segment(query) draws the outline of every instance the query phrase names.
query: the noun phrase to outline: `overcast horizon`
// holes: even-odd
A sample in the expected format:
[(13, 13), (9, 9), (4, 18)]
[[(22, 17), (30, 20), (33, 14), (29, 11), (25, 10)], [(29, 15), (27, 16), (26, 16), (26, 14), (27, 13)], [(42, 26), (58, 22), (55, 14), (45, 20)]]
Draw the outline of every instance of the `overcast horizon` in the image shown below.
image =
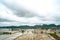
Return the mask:
[(20, 25), (25, 24), (29, 25), (40, 24), (60, 24), (60, 0), (0, 0), (0, 26), (13, 25)]

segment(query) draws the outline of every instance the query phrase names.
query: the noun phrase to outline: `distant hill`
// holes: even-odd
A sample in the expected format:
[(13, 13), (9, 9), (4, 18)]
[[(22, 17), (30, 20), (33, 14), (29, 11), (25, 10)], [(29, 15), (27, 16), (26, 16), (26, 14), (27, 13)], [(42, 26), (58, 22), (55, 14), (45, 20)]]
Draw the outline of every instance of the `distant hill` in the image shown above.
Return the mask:
[(48, 24), (44, 24), (42, 25), (38, 25), (30, 26), (26, 25), (18, 26), (4, 26), (0, 27), (1, 28), (60, 28), (60, 25), (51, 24), (47, 25)]

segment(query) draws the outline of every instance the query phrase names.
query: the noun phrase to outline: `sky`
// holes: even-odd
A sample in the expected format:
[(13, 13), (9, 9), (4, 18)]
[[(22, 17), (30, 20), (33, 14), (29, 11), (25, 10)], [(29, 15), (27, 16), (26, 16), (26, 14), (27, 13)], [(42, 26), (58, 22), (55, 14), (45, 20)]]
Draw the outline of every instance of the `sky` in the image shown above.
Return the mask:
[(29, 25), (42, 24), (60, 24), (60, 0), (0, 0), (0, 26), (5, 26), (9, 25), (7, 26), (14, 25), (26, 25), (24, 24)]

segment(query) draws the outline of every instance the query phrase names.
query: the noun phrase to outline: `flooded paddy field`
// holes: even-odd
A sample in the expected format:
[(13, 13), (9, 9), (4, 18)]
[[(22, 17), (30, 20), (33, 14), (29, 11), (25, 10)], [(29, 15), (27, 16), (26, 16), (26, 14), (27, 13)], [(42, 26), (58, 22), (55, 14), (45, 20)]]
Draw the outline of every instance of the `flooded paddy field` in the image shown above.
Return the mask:
[[(58, 32), (55, 31), (57, 30), (50, 29), (26, 29), (14, 28), (13, 29), (9, 28), (0, 28), (0, 40), (56, 40), (58, 38), (55, 38), (49, 34), (47, 33), (56, 33), (54, 32), (59, 33), (59, 29), (58, 31), (57, 29)], [(58, 36), (58, 35), (57, 34), (57, 36)]]

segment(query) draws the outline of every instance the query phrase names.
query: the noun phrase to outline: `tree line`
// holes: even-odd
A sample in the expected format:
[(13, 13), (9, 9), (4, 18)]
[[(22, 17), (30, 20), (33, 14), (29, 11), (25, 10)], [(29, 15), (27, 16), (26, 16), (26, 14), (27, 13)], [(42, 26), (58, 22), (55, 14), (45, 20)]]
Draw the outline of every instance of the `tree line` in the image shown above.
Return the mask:
[(15, 26), (4, 26), (0, 27), (1, 28), (60, 28), (60, 25), (50, 24), (44, 24), (42, 25), (37, 25), (31, 26), (27, 25)]

